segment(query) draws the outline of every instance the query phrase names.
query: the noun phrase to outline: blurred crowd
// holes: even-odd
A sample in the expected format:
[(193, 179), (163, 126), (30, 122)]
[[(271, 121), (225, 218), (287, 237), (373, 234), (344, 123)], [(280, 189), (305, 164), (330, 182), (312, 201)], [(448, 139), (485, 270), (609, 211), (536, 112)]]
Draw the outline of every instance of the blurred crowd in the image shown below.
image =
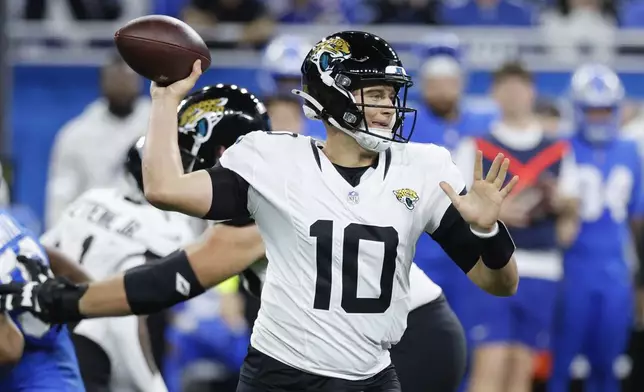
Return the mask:
[(29, 20), (89, 21), (106, 20), (128, 20), (138, 15), (149, 13), (157, 13), (180, 17), (190, 24), (200, 26), (212, 26), (218, 23), (235, 22), (248, 24), (241, 44), (254, 44), (265, 42), (275, 23), (294, 24), (318, 23), (329, 24), (414, 24), (418, 25), (516, 27), (541, 26), (547, 34), (557, 37), (564, 35), (576, 40), (609, 40), (615, 28), (635, 28), (644, 26), (644, 2), (640, 0), (397, 0), (182, 0), (159, 0), (128, 2), (120, 0), (69, 0), (65, 1), (29, 0), (20, 0), (9, 3), (11, 14)]

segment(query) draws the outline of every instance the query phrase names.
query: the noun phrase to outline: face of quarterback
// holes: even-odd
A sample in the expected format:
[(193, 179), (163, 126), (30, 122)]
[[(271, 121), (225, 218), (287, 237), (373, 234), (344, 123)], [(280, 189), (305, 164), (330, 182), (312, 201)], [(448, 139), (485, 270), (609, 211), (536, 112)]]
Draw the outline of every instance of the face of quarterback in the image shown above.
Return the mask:
[(394, 123), (395, 109), (390, 106), (395, 105), (396, 95), (395, 89), (389, 85), (378, 85), (376, 86), (366, 87), (360, 90), (356, 90), (352, 92), (357, 104), (374, 105), (384, 106), (382, 107), (375, 107), (365, 106), (363, 109), (365, 120), (369, 129), (380, 129), (391, 130)]

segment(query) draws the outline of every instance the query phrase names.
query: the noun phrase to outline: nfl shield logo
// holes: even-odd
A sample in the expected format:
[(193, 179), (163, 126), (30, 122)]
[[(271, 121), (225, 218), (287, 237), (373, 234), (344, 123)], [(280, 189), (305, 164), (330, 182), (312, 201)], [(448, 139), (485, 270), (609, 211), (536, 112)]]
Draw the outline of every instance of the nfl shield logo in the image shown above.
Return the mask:
[(359, 195), (356, 191), (352, 191), (348, 193), (347, 199), (350, 204), (358, 204), (359, 202)]

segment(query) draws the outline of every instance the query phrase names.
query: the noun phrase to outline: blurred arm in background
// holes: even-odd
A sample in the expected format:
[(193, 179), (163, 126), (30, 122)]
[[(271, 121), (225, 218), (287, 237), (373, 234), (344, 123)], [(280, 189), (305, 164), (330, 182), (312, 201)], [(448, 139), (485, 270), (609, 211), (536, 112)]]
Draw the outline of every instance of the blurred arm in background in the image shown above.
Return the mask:
[(3, 342), (0, 345), (0, 366), (18, 362), (22, 356), (24, 344), (24, 340), (21, 333), (8, 315), (4, 314), (0, 314), (0, 342)]
[(46, 209), (45, 226), (50, 227), (56, 222), (66, 207), (81, 194), (85, 187), (87, 180), (84, 166), (78, 154), (77, 144), (75, 141), (78, 127), (76, 120), (72, 120), (72, 122), (66, 125), (57, 135), (52, 151), (49, 168), (48, 182), (46, 192)]
[(572, 245), (578, 234), (580, 226), (579, 207), (580, 201), (579, 186), (579, 173), (574, 155), (571, 150), (562, 160), (562, 164), (559, 176), (552, 193), (553, 197), (552, 204), (557, 215), (556, 232), (557, 240), (560, 246), (566, 248)]
[(90, 282), (92, 280), (83, 269), (75, 262), (58, 250), (51, 247), (45, 247), (46, 252), (50, 262), (50, 267), (55, 276), (62, 276), (77, 284)]

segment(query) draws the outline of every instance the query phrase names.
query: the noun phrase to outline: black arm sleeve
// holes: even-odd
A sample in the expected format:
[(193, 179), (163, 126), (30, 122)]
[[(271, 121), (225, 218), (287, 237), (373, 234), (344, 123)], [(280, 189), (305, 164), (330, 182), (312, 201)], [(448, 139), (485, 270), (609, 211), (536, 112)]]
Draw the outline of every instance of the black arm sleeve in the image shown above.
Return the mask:
[(468, 223), (462, 217), (456, 209), (451, 203), (442, 218), (439, 227), (430, 235), (441, 247), (452, 260), (467, 274), (476, 264), (481, 254), (481, 243), (480, 238), (473, 234)]
[[(451, 203), (442, 218), (438, 228), (430, 235), (456, 264), (467, 274), (474, 267), (480, 258), (487, 267), (493, 269), (501, 269), (508, 263), (515, 249), (514, 243), (505, 225), (499, 221), (499, 234), (487, 239), (480, 238), (472, 232), (470, 226), (462, 217), (456, 208)], [(467, 189), (463, 189), (459, 195), (464, 195)]]
[(211, 178), (212, 188), (212, 204), (210, 210), (203, 218), (210, 220), (219, 220), (240, 219), (249, 218), (250, 214), (247, 207), (249, 184), (240, 176), (234, 172), (219, 165), (207, 170)]
[(138, 315), (155, 313), (170, 307), (178, 303), (202, 294), (205, 290), (201, 285), (190, 264), (185, 251), (180, 250), (153, 263), (148, 263), (127, 270), (124, 276), (124, 283), (127, 300), (132, 314)]

